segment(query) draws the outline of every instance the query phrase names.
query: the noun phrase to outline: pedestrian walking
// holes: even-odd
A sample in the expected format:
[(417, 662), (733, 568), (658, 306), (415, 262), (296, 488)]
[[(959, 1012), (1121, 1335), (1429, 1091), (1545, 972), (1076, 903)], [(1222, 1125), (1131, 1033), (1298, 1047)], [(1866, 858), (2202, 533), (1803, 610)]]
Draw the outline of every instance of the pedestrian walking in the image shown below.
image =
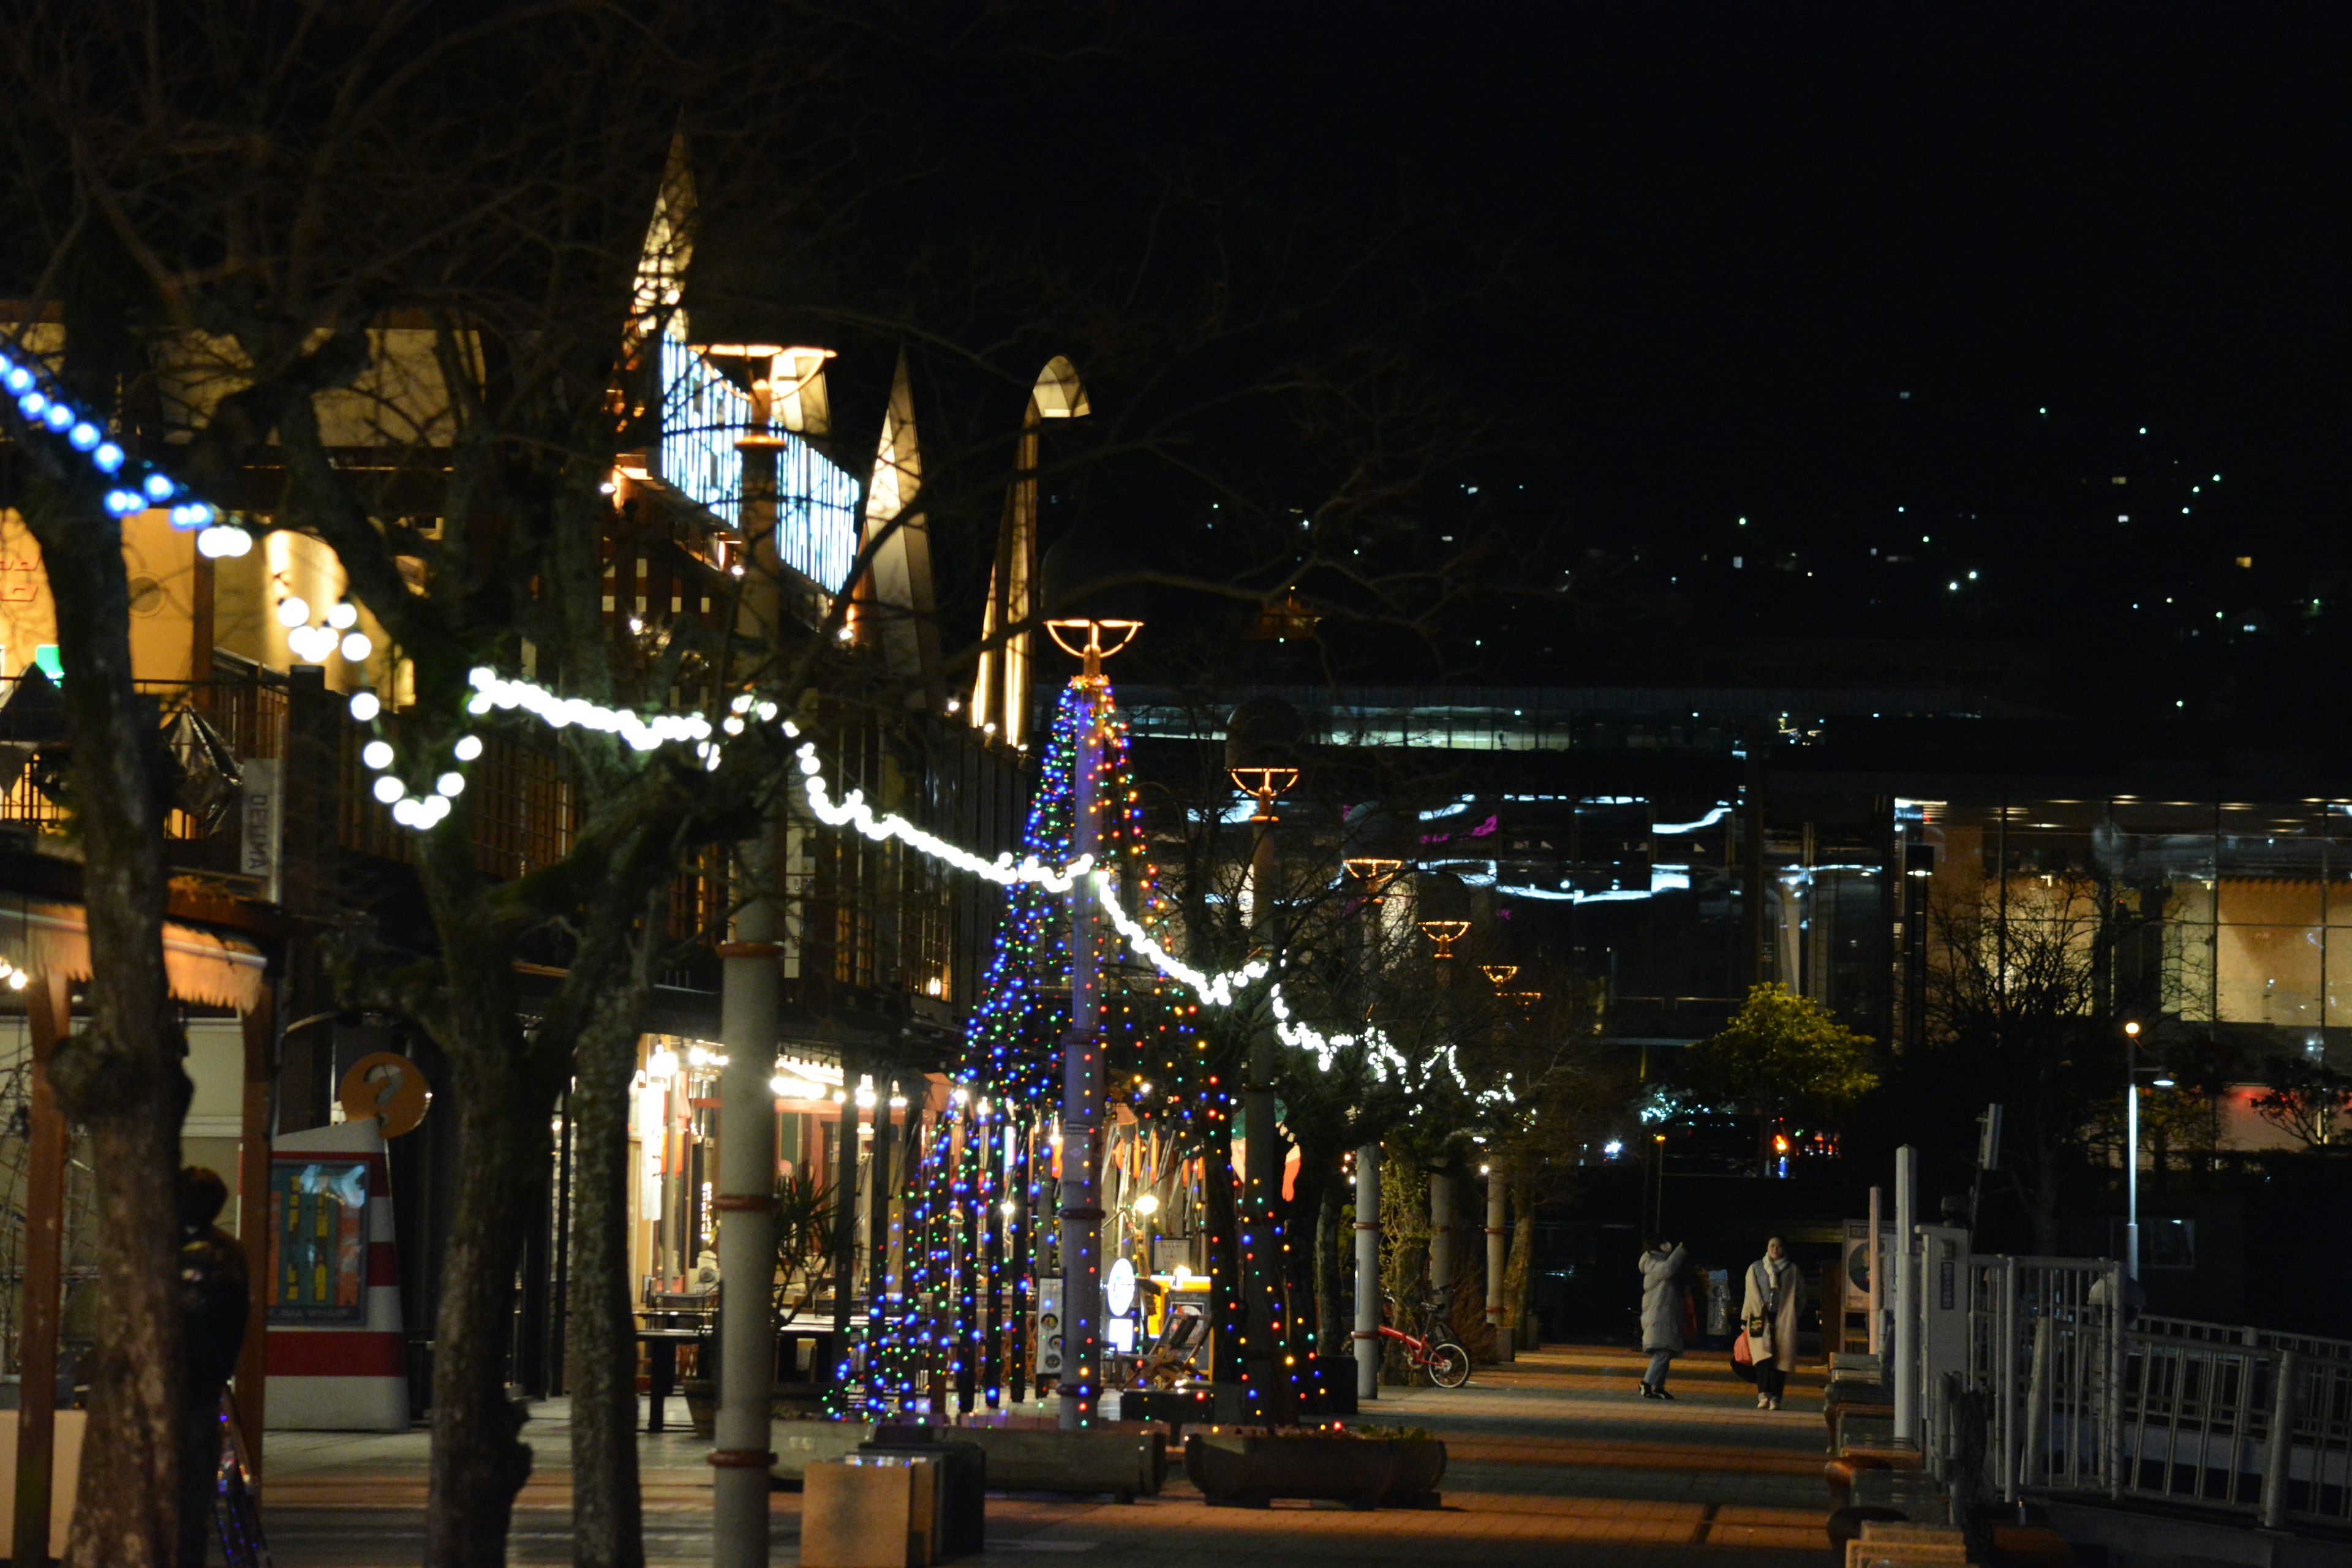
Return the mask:
[(1781, 1237), (1769, 1238), (1765, 1255), (1748, 1268), (1742, 1317), (1759, 1386), (1758, 1409), (1780, 1409), (1788, 1373), (1795, 1366), (1798, 1328), (1804, 1301), (1804, 1284), (1801, 1272), (1787, 1255)]
[(1671, 1400), (1675, 1397), (1664, 1386), (1671, 1358), (1684, 1349), (1682, 1331), (1684, 1313), (1682, 1275), (1685, 1261), (1685, 1248), (1652, 1237), (1638, 1263), (1643, 1284), (1642, 1313), (1642, 1347), (1650, 1356), (1650, 1363), (1639, 1385), (1642, 1398)]
[(180, 1434), (181, 1500), (179, 1562), (181, 1568), (204, 1568), (223, 1452), (221, 1395), (236, 1365), (246, 1331), (249, 1309), (249, 1287), (242, 1247), (214, 1223), (228, 1196), (222, 1177), (207, 1168), (184, 1168), (176, 1184), (179, 1230), (179, 1311), (184, 1333), (183, 1405)]

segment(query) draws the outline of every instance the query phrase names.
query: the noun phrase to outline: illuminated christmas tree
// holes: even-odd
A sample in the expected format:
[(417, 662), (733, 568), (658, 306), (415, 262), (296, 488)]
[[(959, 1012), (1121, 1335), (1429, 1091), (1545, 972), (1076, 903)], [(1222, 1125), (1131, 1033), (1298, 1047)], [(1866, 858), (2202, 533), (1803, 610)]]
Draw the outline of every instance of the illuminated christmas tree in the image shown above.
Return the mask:
[[(1021, 1334), (1034, 1293), (1033, 1227), (1054, 1233), (1049, 1182), (1055, 1155), (1052, 1133), (1061, 1106), (1063, 1039), (1068, 1026), (1071, 949), (1070, 898), (1025, 883), (1010, 889), (950, 1101), (920, 1142), (910, 1121), (909, 1152), (922, 1152), (905, 1212), (905, 1277), (898, 1295), (884, 1304), (867, 1349), (866, 1413), (938, 1410), (937, 1398), (996, 1405), (1008, 1380), (1018, 1394), (1030, 1363)], [(1109, 921), (1097, 922), (1101, 993), (1099, 1028), (1110, 1100), (1127, 1101), (1139, 1116), (1201, 1131), (1230, 1124), (1230, 1094), (1210, 1068), (1195, 1001), (1150, 964), (1130, 955)], [(1158, 938), (1171, 910), (1148, 856), (1125, 725), (1112, 715), (1097, 786), (1102, 864), (1117, 872), (1122, 905)], [(1020, 856), (1058, 868), (1073, 859), (1079, 729), (1087, 720), (1087, 688), (1076, 679), (1066, 689), (1048, 732)], [(978, 1331), (983, 1296), (993, 1333)]]

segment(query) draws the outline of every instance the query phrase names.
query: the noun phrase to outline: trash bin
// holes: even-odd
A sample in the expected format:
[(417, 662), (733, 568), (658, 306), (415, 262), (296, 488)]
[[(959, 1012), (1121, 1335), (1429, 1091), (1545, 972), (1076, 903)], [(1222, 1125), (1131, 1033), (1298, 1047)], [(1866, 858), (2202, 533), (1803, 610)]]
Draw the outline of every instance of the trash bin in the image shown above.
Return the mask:
[(942, 1436), (941, 1428), (910, 1425), (879, 1425), (869, 1441), (860, 1445), (860, 1452), (908, 1454), (929, 1459), (939, 1468), (942, 1478), (938, 1537), (942, 1558), (981, 1553), (985, 1548), (984, 1513), (986, 1480), (986, 1453), (978, 1444)]

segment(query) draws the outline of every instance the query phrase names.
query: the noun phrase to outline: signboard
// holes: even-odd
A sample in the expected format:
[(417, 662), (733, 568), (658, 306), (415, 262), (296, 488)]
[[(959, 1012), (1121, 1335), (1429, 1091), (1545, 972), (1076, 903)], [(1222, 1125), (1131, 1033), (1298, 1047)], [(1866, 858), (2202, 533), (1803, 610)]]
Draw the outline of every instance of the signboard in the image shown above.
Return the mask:
[(348, 1121), (376, 1118), (385, 1138), (398, 1137), (415, 1130), (420, 1124), (430, 1103), (431, 1091), (416, 1065), (396, 1052), (380, 1051), (360, 1058), (346, 1073), (339, 1087), (339, 1098)]
[(1124, 1256), (1113, 1260), (1107, 1272), (1104, 1289), (1105, 1304), (1110, 1317), (1117, 1319), (1129, 1317), (1135, 1301), (1137, 1277), (1133, 1263)]
[(272, 1163), (269, 1186), (270, 1261), (266, 1313), (270, 1323), (361, 1324), (366, 1321), (368, 1161), (329, 1157), (302, 1161), (278, 1159)]
[(238, 769), (241, 806), (239, 868), (241, 874), (258, 879), (263, 885), (262, 900), (274, 903), (282, 901), (279, 847), (282, 841), (283, 797), (279, 785), (281, 763), (276, 759), (253, 759), (243, 762)]
[[(1869, 1308), (1869, 1222), (1865, 1219), (1849, 1219), (1844, 1222), (1842, 1251), (1843, 1310), (1849, 1312), (1866, 1312)], [(1881, 1252), (1885, 1258), (1893, 1255), (1895, 1231), (1892, 1224), (1881, 1222)]]

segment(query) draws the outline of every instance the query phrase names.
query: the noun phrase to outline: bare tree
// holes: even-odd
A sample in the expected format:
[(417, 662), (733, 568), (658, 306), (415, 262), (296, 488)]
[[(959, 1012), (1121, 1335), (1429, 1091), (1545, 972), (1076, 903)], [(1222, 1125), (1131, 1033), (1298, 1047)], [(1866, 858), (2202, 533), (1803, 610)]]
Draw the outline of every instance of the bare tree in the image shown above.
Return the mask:
[(1950, 1104), (1974, 1108), (1996, 1100), (2005, 1106), (2003, 1178), (2026, 1209), (2038, 1251), (2055, 1252), (2063, 1203), (2085, 1168), (2088, 1132), (2095, 1107), (2113, 1083), (2121, 1060), (2099, 1011), (2100, 980), (2112, 943), (2095, 885), (2086, 879), (2055, 879), (2046, 886), (2037, 879), (1936, 904), (1929, 913), (1935, 948), (1928, 978), (1928, 1045), (1927, 1060), (1902, 1063), (1906, 1077)]

